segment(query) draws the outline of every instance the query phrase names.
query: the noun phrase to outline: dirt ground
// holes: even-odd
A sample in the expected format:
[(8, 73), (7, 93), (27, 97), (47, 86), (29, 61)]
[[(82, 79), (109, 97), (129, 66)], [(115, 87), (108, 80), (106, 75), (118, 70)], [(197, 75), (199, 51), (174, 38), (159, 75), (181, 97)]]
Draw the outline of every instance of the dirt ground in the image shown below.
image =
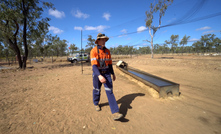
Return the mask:
[(72, 66), (68, 63), (56, 64), (51, 65), (49, 64), (38, 64), (28, 65), (28, 68), (24, 71), (14, 69), (10, 70), (0, 70), (0, 133), (4, 134), (13, 133), (19, 134), (32, 133), (38, 134), (43, 133), (66, 133), (70, 134), (75, 133), (83, 133), (88, 134), (92, 133), (101, 134), (121, 133), (156, 134), (221, 134), (221, 57), (189, 56), (166, 56), (159, 55), (151, 60), (150, 55), (146, 55), (123, 60), (133, 67), (180, 84), (180, 89), (181, 95), (178, 97), (169, 97), (165, 99), (159, 99), (155, 93), (149, 87), (145, 86), (120, 72), (116, 67), (114, 67), (117, 79), (114, 83), (114, 93), (120, 109), (120, 112), (124, 114), (124, 118), (119, 121), (113, 121), (105, 92), (103, 86), (102, 88), (100, 105), (102, 109), (100, 112), (95, 111), (92, 101), (92, 75), (91, 66), (84, 65), (84, 71), (82, 76), (81, 66)]

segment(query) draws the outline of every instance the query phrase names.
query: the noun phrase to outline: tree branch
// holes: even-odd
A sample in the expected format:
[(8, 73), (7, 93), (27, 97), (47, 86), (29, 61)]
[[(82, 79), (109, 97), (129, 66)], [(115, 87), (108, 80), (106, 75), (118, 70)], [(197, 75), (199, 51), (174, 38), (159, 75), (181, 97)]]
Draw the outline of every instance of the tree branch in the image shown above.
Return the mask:
[(14, 18), (13, 20), (15, 23), (17, 28), (16, 31), (13, 36), (15, 37), (18, 33), (19, 29), (19, 26), (16, 20)]

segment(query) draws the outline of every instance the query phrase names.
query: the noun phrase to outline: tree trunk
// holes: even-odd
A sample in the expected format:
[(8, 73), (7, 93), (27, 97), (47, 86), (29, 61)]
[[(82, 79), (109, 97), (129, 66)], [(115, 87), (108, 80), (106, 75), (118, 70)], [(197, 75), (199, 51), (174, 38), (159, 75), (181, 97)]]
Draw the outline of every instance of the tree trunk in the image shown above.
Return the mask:
[(19, 26), (16, 20), (13, 20), (16, 25), (16, 27), (17, 27), (15, 32), (13, 36), (13, 40), (9, 38), (6, 39), (8, 42), (10, 46), (14, 51), (17, 55), (19, 66), (19, 68), (22, 68), (22, 63), (20, 51), (18, 46), (17, 45), (17, 36), (19, 28)]
[(182, 51), (182, 57), (183, 55), (183, 50), (184, 46), (183, 44)]
[(151, 58), (153, 59), (154, 56), (153, 51), (153, 42), (154, 32), (152, 36), (151, 34), (151, 28), (149, 26), (149, 33), (151, 37)]
[(153, 49), (153, 36), (151, 36), (151, 56), (152, 60), (154, 56)]
[(9, 44), (13, 49), (17, 55), (19, 66), (20, 70), (22, 67), (22, 63), (23, 65), (22, 61), (20, 51), (17, 45), (17, 43), (16, 38), (14, 44), (9, 38), (8, 40)]
[(27, 68), (26, 67), (26, 62), (28, 57), (28, 53), (27, 40), (27, 35), (26, 37), (27, 33), (26, 35), (27, 29), (27, 20), (28, 8), (28, 6), (26, 10), (25, 5), (25, 4), (24, 0), (23, 1), (23, 11), (24, 19), (22, 20), (24, 20), (23, 35), (23, 43), (25, 51), (25, 56), (23, 58), (23, 69)]

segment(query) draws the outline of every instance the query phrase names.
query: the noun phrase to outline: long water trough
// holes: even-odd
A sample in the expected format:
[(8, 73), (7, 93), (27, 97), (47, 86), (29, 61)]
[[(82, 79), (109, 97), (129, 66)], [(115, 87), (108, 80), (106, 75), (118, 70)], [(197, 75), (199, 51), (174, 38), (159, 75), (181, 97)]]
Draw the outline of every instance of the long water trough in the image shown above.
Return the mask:
[(179, 84), (169, 81), (159, 77), (153, 75), (143, 71), (133, 68), (128, 66), (128, 64), (122, 61), (119, 61), (116, 65), (118, 69), (127, 74), (140, 81), (148, 86), (149, 86), (153, 88), (159, 93), (159, 97), (162, 98), (164, 98), (168, 96), (168, 94), (175, 96), (179, 96)]

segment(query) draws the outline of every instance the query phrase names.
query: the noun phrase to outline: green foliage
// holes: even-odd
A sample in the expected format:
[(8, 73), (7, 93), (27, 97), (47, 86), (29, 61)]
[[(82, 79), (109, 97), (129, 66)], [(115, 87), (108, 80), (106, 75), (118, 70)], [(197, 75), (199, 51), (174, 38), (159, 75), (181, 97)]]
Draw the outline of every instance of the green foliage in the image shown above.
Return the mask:
[(95, 39), (93, 39), (91, 35), (88, 35), (88, 40), (87, 38), (88, 41), (86, 47), (85, 52), (90, 53), (91, 49), (96, 46), (95, 43)]
[(173, 53), (174, 53), (174, 52), (176, 49), (178, 45), (179, 37), (179, 35), (171, 35), (170, 40), (167, 41), (166, 39), (165, 43), (167, 44), (171, 44), (171, 49)]
[(186, 45), (188, 41), (188, 40), (190, 37), (189, 35), (187, 38), (186, 34), (182, 39), (180, 43), (181, 46), (182, 44), (182, 54), (183, 52), (184, 45)]
[(220, 52), (221, 50), (220, 44), (221, 46), (221, 40), (218, 38), (216, 36), (216, 39), (214, 34), (207, 34), (200, 37), (202, 38), (198, 41), (192, 44), (192, 46), (194, 50), (194, 52), (200, 53), (199, 52), (203, 53), (208, 52)]
[(150, 52), (151, 51), (149, 46), (147, 47), (139, 47), (139, 49), (133, 48), (133, 46), (125, 46), (119, 45), (118, 47), (112, 48), (112, 47), (109, 49), (111, 53), (111, 54), (118, 55), (124, 55), (139, 54), (149, 54)]
[[(52, 8), (52, 4), (47, 2), (42, 2), (39, 0), (1, 0), (0, 7), (0, 32), (1, 37), (6, 43), (4, 43), (5, 45), (9, 44), (10, 48), (18, 55), (19, 65), (20, 68), (24, 67), (25, 69), (26, 65), (26, 60), (28, 56), (28, 48), (31, 48), (30, 45), (34, 41), (40, 37), (44, 35), (48, 32), (48, 28), (49, 24), (47, 22), (51, 19), (47, 18), (42, 18), (41, 15), (43, 11), (44, 8)], [(23, 52), (23, 50), (26, 58), (22, 62), (20, 56)], [(41, 52), (43, 51), (41, 48)], [(24, 48), (24, 50), (21, 49)]]
[(71, 54), (73, 54), (77, 49), (78, 51), (78, 46), (77, 48), (75, 44), (71, 44), (70, 46), (70, 50), (69, 48)]

